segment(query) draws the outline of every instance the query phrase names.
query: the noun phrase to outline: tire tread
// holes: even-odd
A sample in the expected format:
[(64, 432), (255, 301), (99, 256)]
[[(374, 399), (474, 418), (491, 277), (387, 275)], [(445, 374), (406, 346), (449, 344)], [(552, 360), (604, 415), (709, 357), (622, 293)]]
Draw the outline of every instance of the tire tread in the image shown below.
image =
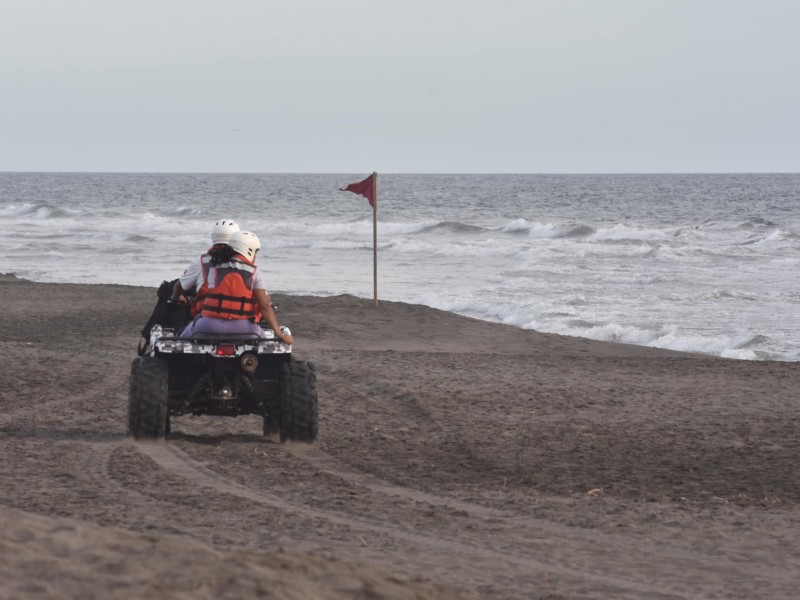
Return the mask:
[(157, 359), (150, 357), (143, 357), (138, 367), (138, 377), (132, 377), (131, 390), (131, 395), (129, 399), (129, 431), (136, 439), (163, 439), (166, 435), (168, 415), (168, 389), (169, 381), (167, 365)]
[(318, 432), (318, 403), (316, 387), (316, 373), (313, 363), (302, 361), (293, 361), (285, 364), (281, 367), (280, 380), (280, 438), (281, 442), (291, 441), (312, 442), (316, 440)]

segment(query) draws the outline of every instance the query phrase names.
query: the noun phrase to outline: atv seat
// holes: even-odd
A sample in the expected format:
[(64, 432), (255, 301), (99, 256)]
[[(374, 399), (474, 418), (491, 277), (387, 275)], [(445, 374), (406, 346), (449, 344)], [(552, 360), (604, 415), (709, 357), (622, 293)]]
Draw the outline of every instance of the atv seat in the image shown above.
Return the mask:
[(230, 333), (226, 334), (222, 333), (218, 334), (210, 333), (197, 333), (188, 337), (176, 336), (176, 339), (190, 340), (194, 342), (241, 342), (250, 341), (269, 340), (269, 337), (262, 337), (255, 333)]

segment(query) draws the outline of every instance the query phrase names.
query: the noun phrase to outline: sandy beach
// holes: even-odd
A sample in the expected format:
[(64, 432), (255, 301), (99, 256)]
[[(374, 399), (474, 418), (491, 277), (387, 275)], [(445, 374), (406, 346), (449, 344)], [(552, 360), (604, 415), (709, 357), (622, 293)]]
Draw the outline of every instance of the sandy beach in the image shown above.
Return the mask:
[(259, 418), (176, 417), (166, 443), (137, 443), (126, 437), (128, 374), (141, 330), (155, 302), (155, 288), (34, 283), (0, 275), (0, 382), (0, 598), (438, 598), (638, 598), (796, 598), (800, 571), (800, 402), (800, 371), (796, 363), (739, 361), (538, 333), (462, 317), (426, 307), (340, 296), (325, 298), (273, 295), (280, 322), (293, 329), (296, 356), (316, 363), (320, 406), (319, 441), (313, 446), (287, 444), (262, 436)]

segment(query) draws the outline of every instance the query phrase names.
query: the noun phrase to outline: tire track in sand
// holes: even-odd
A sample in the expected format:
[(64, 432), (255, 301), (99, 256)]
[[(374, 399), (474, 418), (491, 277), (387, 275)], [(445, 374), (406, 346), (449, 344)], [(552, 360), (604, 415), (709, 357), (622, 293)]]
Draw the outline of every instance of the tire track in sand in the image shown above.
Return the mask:
[(423, 491), (392, 484), (370, 474), (353, 470), (348, 468), (335, 458), (316, 447), (305, 445), (286, 444), (282, 448), (294, 456), (306, 462), (321, 472), (377, 493), (464, 512), (487, 519), (508, 519), (513, 517), (512, 513), (453, 498), (438, 495)]
[[(544, 519), (531, 517), (429, 492), (407, 488), (387, 482), (370, 474), (357, 471), (315, 446), (286, 444), (283, 449), (326, 474), (377, 493), (469, 513), (472, 518), (464, 520), (474, 525), (476, 518), (485, 520), (482, 534), (465, 534), (458, 537), (472, 537), (472, 543), (484, 541), (487, 536), (496, 536), (510, 541), (515, 552), (540, 550), (542, 546), (537, 540), (531, 545), (531, 540), (545, 535), (571, 545), (571, 554), (583, 556), (581, 561), (586, 568), (580, 571), (581, 576), (592, 570), (595, 574), (613, 572), (615, 563), (611, 560), (608, 568), (597, 568), (617, 552), (631, 553), (630, 536), (568, 526)], [(636, 548), (640, 563), (663, 564), (668, 557), (673, 565), (684, 565), (668, 575), (667, 582), (679, 581), (698, 569), (710, 572), (723, 570), (744, 577), (741, 566), (736, 558), (728, 560), (727, 568), (697, 549), (689, 552), (681, 541), (661, 542), (657, 548), (648, 541)], [(776, 575), (791, 571), (791, 563), (777, 567)], [(657, 590), (663, 595), (666, 586), (658, 586)], [(770, 575), (763, 572), (759, 575), (769, 580)], [(731, 555), (737, 554), (737, 550), (730, 547)], [(748, 550), (738, 550), (743, 555)], [(634, 559), (630, 558), (631, 564), (635, 564)], [(633, 577), (629, 571), (626, 577)], [(713, 588), (708, 593), (716, 592)]]
[[(622, 578), (606, 574), (614, 570), (603, 567), (602, 554), (608, 551), (602, 548), (588, 553), (580, 561), (592, 567), (570, 567), (560, 556), (555, 563), (532, 557), (534, 552), (542, 556), (551, 555), (556, 545), (547, 538), (528, 539), (525, 554), (512, 542), (504, 540), (506, 548), (492, 548), (493, 536), (476, 534), (460, 534), (444, 538), (402, 528), (400, 524), (393, 526), (364, 517), (348, 516), (341, 513), (304, 506), (271, 493), (252, 489), (224, 477), (187, 455), (183, 450), (161, 443), (138, 443), (137, 448), (163, 469), (190, 481), (195, 485), (244, 499), (298, 516), (318, 519), (359, 531), (386, 536), (405, 542), (417, 551), (424, 549), (432, 558), (444, 555), (451, 557), (440, 576), (456, 583), (463, 582), (458, 573), (469, 573), (470, 578), (483, 577), (482, 585), (502, 586), (502, 580), (522, 578), (539, 581), (543, 573), (588, 583), (596, 589), (597, 585), (613, 589), (618, 597), (678, 598), (683, 594), (666, 592), (664, 583), (656, 583), (645, 577), (640, 580), (629, 577)], [(655, 552), (652, 557), (643, 557), (643, 561), (654, 560), (659, 556)], [(400, 494), (413, 499), (414, 494)], [(557, 541), (563, 545), (564, 537)], [(631, 595), (619, 596), (626, 592)], [(574, 532), (569, 537), (576, 537)]]
[(140, 498), (152, 501), (152, 498), (133, 487), (126, 485), (111, 473), (110, 463), (115, 454), (123, 450), (127, 447), (132, 447), (133, 443), (125, 435), (120, 435), (119, 439), (105, 443), (95, 442), (86, 442), (87, 450), (79, 462), (81, 472), (90, 479), (122, 498), (127, 498), (131, 495), (135, 495)]
[(119, 374), (115, 372), (110, 372), (103, 377), (84, 387), (78, 392), (60, 396), (56, 395), (47, 400), (34, 404), (24, 403), (13, 409), (0, 412), (0, 426), (7, 426), (25, 417), (35, 427), (39, 420), (39, 415), (43, 415), (43, 418), (50, 416), (61, 416), (57, 413), (51, 415), (44, 410), (56, 406), (66, 406), (78, 402), (85, 402), (93, 400), (101, 400), (118, 396), (123, 387), (125, 388), (125, 394), (127, 394), (127, 381), (124, 382), (124, 386), (120, 382)]

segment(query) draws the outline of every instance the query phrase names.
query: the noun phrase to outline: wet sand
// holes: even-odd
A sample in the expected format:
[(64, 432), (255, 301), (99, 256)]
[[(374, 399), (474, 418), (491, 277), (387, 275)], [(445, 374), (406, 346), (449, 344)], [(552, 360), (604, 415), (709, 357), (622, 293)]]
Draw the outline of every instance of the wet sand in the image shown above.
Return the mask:
[(341, 296), (329, 298), (273, 296), (281, 323), (292, 327), (297, 357), (316, 363), (320, 403), (320, 437), (316, 446), (286, 445), (262, 436), (259, 418), (177, 417), (166, 443), (136, 443), (125, 437), (128, 376), (139, 333), (155, 301), (154, 288), (41, 284), (0, 276), (0, 449), (0, 598), (685, 598), (795, 598), (800, 577), (800, 402), (800, 371), (795, 363), (738, 361), (524, 331), (418, 306)]

